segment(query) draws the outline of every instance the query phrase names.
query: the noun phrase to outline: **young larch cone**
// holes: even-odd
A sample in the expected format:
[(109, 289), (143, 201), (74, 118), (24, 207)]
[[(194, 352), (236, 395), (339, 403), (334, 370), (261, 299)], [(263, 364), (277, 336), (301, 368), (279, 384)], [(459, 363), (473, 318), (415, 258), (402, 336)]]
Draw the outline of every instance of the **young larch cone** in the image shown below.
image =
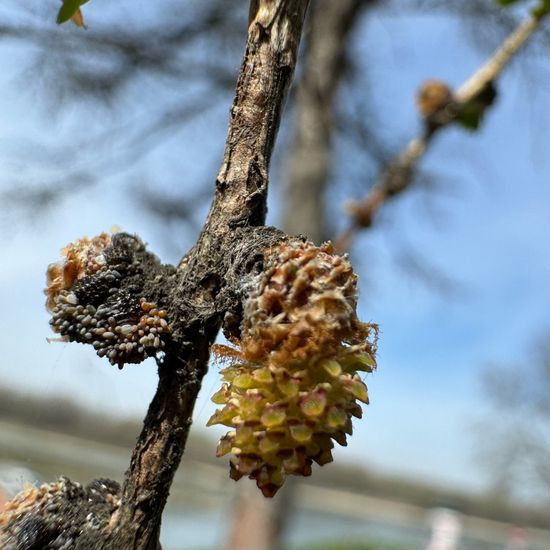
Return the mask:
[(272, 497), (284, 482), (286, 474), (310, 476), (313, 461), (321, 465), (332, 461), (333, 440), (346, 446), (346, 437), (352, 433), (352, 417), (360, 418), (363, 412), (358, 402), (368, 403), (367, 388), (359, 376), (358, 371), (371, 372), (375, 367), (376, 326), (360, 322), (356, 315), (357, 279), (347, 258), (335, 254), (330, 243), (319, 247), (296, 240), (281, 244), (266, 253), (266, 270), (255, 281), (244, 307), (241, 341), (236, 343), (237, 349), (218, 345), (213, 349), (217, 355), (231, 359), (232, 364), (222, 370), (223, 385), (211, 400), (223, 407), (215, 412), (207, 425), (220, 424), (233, 428), (220, 441), (217, 451), (219, 457), (231, 452), (230, 475), (235, 481), (246, 475), (254, 479), (265, 496)]

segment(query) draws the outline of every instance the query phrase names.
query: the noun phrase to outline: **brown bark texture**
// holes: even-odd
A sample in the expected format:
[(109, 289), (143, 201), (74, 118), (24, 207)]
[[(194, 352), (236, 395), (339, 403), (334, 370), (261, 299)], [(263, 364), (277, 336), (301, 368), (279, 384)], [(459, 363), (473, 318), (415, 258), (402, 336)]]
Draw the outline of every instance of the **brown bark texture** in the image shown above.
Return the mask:
[(123, 489), (120, 513), (112, 538), (123, 543), (112, 547), (135, 548), (154, 548), (159, 534), (160, 518), (174, 474), (181, 459), (191, 420), (195, 400), (207, 367), (209, 347), (214, 340), (223, 320), (239, 301), (232, 289), (241, 285), (243, 276), (261, 267), (261, 252), (282, 236), (276, 232), (260, 230), (265, 220), (269, 163), (277, 132), (285, 97), (291, 81), (308, 0), (260, 0), (252, 2), (246, 49), (238, 80), (235, 99), (231, 110), (229, 131), (223, 160), (216, 183), (216, 194), (207, 221), (197, 244), (178, 266), (178, 281), (174, 286), (169, 318), (178, 320), (180, 325), (174, 334), (173, 349), (169, 351), (159, 369), (159, 386), (146, 418), (143, 430), (134, 451)]

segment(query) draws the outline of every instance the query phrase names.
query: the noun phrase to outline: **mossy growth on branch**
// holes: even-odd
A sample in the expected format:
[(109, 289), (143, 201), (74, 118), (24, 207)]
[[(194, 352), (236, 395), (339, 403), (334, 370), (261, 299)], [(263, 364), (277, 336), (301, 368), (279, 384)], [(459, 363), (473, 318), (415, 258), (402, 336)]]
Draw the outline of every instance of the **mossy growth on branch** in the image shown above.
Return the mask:
[(283, 484), (287, 475), (311, 476), (313, 462), (322, 465), (332, 461), (333, 441), (346, 446), (347, 435), (352, 435), (352, 417), (362, 418), (360, 402), (368, 404), (367, 388), (358, 372), (372, 372), (375, 367), (376, 325), (359, 322), (356, 311), (357, 295), (357, 279), (347, 258), (336, 254), (329, 243), (318, 248), (309, 242), (288, 241), (268, 251), (266, 268), (246, 289), (249, 295), (245, 303), (241, 340), (234, 342), (235, 347), (215, 346), (215, 354), (231, 363), (221, 371), (223, 384), (212, 400), (221, 406), (207, 424), (220, 424), (233, 428), (219, 442), (217, 456), (230, 454), (230, 475), (235, 481), (245, 476), (253, 478), (264, 495), (272, 497)]

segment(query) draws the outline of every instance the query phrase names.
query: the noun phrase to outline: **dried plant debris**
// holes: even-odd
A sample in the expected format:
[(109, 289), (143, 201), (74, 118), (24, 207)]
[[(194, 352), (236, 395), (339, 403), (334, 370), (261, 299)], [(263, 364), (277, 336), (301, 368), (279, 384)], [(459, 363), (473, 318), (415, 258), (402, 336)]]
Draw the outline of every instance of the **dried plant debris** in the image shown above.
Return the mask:
[(241, 339), (234, 347), (216, 346), (215, 353), (231, 364), (222, 370), (223, 385), (211, 400), (222, 406), (209, 420), (209, 425), (220, 424), (233, 428), (220, 441), (217, 451), (218, 457), (230, 453), (230, 475), (235, 481), (246, 475), (254, 479), (265, 496), (272, 497), (282, 485), (287, 474), (309, 476), (313, 461), (321, 465), (332, 461), (333, 440), (346, 446), (346, 437), (352, 433), (352, 417), (360, 418), (363, 412), (358, 402), (368, 403), (367, 387), (357, 372), (371, 372), (375, 367), (376, 325), (359, 322), (356, 312), (357, 294), (356, 277), (347, 258), (335, 254), (330, 243), (318, 248), (310, 243), (291, 241), (268, 250), (266, 270), (258, 276), (245, 304)]
[(117, 482), (106, 479), (97, 479), (85, 487), (62, 476), (58, 481), (38, 487), (29, 486), (8, 503), (0, 514), (0, 547), (4, 550), (67, 550), (75, 548), (77, 539), (81, 545), (83, 534), (107, 530), (112, 517), (120, 505), (120, 487)]
[(161, 266), (156, 258), (145, 251), (145, 246), (137, 237), (122, 233), (111, 235), (103, 233), (91, 239), (85, 237), (66, 246), (61, 252), (62, 260), (49, 266), (47, 272), (46, 305), (52, 316), (50, 324), (54, 332), (58, 333), (63, 341), (74, 341), (92, 345), (100, 357), (106, 357), (111, 363), (121, 368), (127, 363), (137, 363), (162, 351), (170, 332), (166, 311), (146, 295), (153, 293), (151, 284), (147, 284), (146, 273), (150, 280), (151, 270), (160, 272), (156, 277), (159, 284), (163, 278), (162, 271), (168, 271), (167, 266)]

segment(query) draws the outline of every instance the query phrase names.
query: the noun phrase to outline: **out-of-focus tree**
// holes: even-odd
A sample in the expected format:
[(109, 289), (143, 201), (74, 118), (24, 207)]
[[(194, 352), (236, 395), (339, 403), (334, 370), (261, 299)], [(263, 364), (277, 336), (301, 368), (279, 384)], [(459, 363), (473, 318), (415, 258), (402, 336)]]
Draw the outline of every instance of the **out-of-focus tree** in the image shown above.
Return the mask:
[[(15, 76), (28, 91), (38, 97), (49, 117), (59, 128), (55, 140), (45, 138), (38, 145), (33, 137), (19, 136), (3, 154), (10, 158), (9, 169), (3, 171), (0, 182), (2, 205), (8, 213), (14, 204), (18, 211), (42, 212), (48, 207), (52, 209), (63, 199), (93, 185), (100, 187), (108, 180), (132, 188), (132, 197), (148, 211), (168, 221), (175, 220), (198, 229), (199, 220), (194, 217), (198, 205), (207, 206), (209, 196), (203, 186), (210, 174), (192, 174), (200, 179), (188, 195), (173, 189), (183, 175), (175, 168), (160, 175), (147, 170), (150, 158), (160, 144), (177, 140), (186, 124), (228, 102), (238, 66), (239, 39), (246, 24), (246, 5), (242, 2), (227, 10), (223, 0), (184, 3), (174, 0), (164, 0), (153, 7), (129, 2), (120, 8), (126, 13), (124, 20), (112, 19), (108, 9), (88, 15), (88, 23), (94, 27), (93, 32), (84, 32), (79, 28), (61, 28), (48, 25), (57, 8), (56, 2), (34, 2), (22, 7), (15, 2), (5, 2), (0, 8), (0, 50), (14, 48), (23, 53), (19, 74)], [(26, 153), (29, 149), (36, 151), (30, 163)]]
[(494, 364), (486, 369), (483, 379), (483, 388), (490, 410), (489, 418), (479, 426), (479, 452), (481, 459), (485, 462), (494, 481), (494, 492), (505, 499), (532, 497), (550, 502), (550, 332), (546, 331), (537, 339), (532, 348), (518, 361), (506, 364)]

